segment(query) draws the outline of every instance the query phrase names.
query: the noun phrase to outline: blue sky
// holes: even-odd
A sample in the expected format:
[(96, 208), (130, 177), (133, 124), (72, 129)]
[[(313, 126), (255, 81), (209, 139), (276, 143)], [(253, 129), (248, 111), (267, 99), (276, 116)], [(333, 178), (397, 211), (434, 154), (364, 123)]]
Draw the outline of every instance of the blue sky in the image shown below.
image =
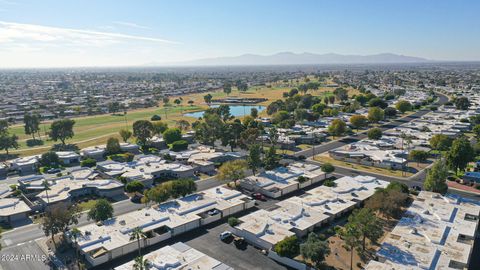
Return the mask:
[(117, 0), (0, 0), (0, 67), (117, 66), (175, 62), (201, 58), (242, 55), (246, 53), (269, 54), (286, 51), (299, 52), (352, 54), (372, 54), (388, 52), (428, 58), (438, 60), (480, 60), (480, 1), (380, 0), (357, 0), (353, 1), (331, 0), (176, 0), (165, 1)]

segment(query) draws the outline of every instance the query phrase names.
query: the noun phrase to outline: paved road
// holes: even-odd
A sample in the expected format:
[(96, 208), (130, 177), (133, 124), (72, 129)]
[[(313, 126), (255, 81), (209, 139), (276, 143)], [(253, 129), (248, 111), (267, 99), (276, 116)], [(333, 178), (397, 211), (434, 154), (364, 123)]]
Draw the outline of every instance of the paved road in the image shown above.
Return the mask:
[[(39, 224), (31, 224), (20, 227), (14, 229), (3, 233), (0, 243), (5, 247), (6, 247), (26, 242), (43, 237), (45, 236)], [(115, 215), (119, 215), (138, 210), (144, 207), (143, 204), (134, 203), (127, 199), (112, 204), (114, 208)], [(227, 181), (218, 181), (215, 177), (211, 177), (206, 179), (197, 181), (197, 188), (199, 191), (204, 190), (221, 185), (227, 183)], [(77, 226), (82, 226), (93, 222), (87, 219), (87, 215), (85, 213), (79, 218), (79, 222)], [(251, 171), (246, 173), (247, 176), (251, 174)]]
[[(309, 157), (323, 153), (343, 146), (366, 138), (368, 136), (364, 133), (360, 133), (340, 139), (340, 140), (330, 142), (319, 146), (315, 146), (314, 149), (308, 149), (297, 152), (294, 155), (297, 157), (302, 156)], [(383, 131), (394, 128), (403, 124), (419, 118), (424, 115), (431, 111), (429, 110), (420, 110), (412, 114), (384, 124), (379, 127)], [(438, 96), (437, 105), (442, 105), (448, 102), (448, 97), (442, 94), (437, 93)]]

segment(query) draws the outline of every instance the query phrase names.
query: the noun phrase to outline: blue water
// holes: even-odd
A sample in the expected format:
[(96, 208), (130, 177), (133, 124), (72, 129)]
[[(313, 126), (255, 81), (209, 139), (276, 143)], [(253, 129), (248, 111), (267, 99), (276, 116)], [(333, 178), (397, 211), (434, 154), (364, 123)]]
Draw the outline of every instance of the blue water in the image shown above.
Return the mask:
[[(260, 114), (264, 109), (265, 111), (265, 106), (253, 105), (244, 105), (246, 106), (240, 105), (229, 105), (230, 109), (230, 114), (233, 116), (237, 117), (246, 115), (250, 115), (251, 110), (252, 108), (256, 108)], [(199, 112), (186, 113), (185, 116), (192, 117), (196, 118), (203, 117), (204, 111), (197, 111)], [(213, 108), (219, 107), (219, 105), (212, 105)]]

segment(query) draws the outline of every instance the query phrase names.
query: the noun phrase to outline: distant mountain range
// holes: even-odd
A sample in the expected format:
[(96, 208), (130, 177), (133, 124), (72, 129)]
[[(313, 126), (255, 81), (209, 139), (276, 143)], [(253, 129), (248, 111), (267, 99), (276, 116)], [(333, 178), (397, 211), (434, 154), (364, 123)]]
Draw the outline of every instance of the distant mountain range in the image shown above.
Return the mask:
[(167, 65), (192, 66), (215, 66), (248, 65), (304, 65), (327, 64), (353, 64), (396, 63), (416, 63), (429, 62), (430, 60), (423, 58), (387, 53), (368, 55), (346, 55), (331, 53), (325, 54), (303, 53), (283, 52), (271, 55), (265, 55), (247, 54), (231, 57), (208, 58), (182, 62), (172, 63)]

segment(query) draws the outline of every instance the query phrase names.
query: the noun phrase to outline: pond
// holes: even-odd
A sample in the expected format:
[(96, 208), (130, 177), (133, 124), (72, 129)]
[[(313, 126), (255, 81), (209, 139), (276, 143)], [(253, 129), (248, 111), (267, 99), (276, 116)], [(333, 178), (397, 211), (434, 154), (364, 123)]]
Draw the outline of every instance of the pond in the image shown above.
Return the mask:
[[(239, 117), (250, 114), (252, 108), (256, 108), (257, 109), (259, 113), (266, 109), (266, 107), (265, 106), (255, 105), (229, 105), (230, 109), (230, 113), (232, 116)], [(204, 111), (199, 111), (195, 112), (183, 114), (186, 116), (196, 118), (203, 117)], [(213, 105), (210, 107), (214, 108), (219, 107), (219, 105)]]

